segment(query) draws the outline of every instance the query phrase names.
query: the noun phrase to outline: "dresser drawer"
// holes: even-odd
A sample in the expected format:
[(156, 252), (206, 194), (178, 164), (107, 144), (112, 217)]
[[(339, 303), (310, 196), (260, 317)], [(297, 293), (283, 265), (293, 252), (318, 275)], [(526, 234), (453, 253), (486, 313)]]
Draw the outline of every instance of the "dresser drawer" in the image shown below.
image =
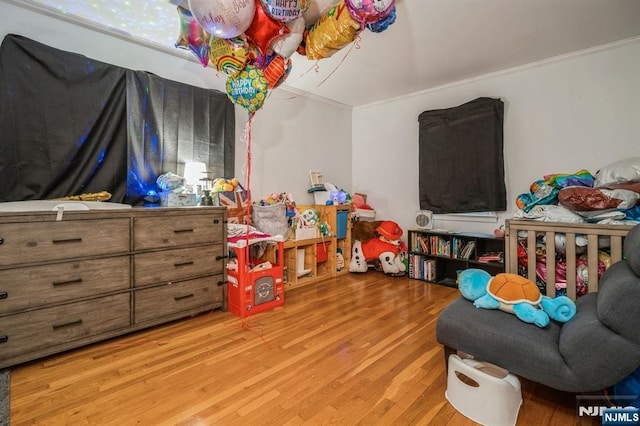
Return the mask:
[(0, 315), (50, 304), (54, 304), (126, 289), (130, 288), (130, 256), (119, 256), (104, 259), (82, 260), (49, 265), (4, 270), (0, 270)]
[(26, 353), (85, 338), (105, 332), (130, 326), (130, 295), (126, 293), (96, 299), (2, 317), (0, 319), (0, 360), (8, 359)]
[(222, 272), (224, 267), (222, 257), (223, 245), (175, 249), (137, 254), (134, 257), (134, 266), (135, 286), (141, 286), (159, 283), (169, 283), (176, 280), (183, 280), (204, 275), (208, 275)]
[(139, 217), (135, 218), (134, 231), (134, 250), (139, 250), (159, 248), (167, 248), (206, 243), (222, 243), (225, 237), (223, 218), (222, 214), (205, 214), (201, 215), (167, 216)]
[(7, 266), (98, 255), (125, 253), (129, 251), (130, 243), (129, 234), (129, 218), (114, 219), (54, 221), (27, 223), (12, 223), (0, 224), (0, 266)]
[(203, 310), (213, 309), (222, 305), (224, 296), (224, 287), (218, 284), (223, 280), (222, 274), (183, 282), (151, 288), (136, 290), (134, 294), (134, 323), (139, 324), (148, 321), (199, 308)]

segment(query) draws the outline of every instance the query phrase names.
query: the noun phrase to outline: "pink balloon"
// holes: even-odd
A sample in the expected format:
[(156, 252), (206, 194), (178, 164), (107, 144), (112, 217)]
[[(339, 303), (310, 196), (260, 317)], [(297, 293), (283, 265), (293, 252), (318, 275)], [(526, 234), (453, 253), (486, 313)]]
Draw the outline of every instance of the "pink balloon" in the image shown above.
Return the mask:
[(363, 23), (373, 23), (382, 20), (390, 14), (395, 4), (395, 0), (345, 0), (347, 8), (353, 17), (357, 20)]
[(189, 8), (192, 14), (201, 27), (213, 36), (226, 39), (236, 37), (244, 33), (247, 28), (251, 25), (255, 12), (255, 0), (188, 0)]

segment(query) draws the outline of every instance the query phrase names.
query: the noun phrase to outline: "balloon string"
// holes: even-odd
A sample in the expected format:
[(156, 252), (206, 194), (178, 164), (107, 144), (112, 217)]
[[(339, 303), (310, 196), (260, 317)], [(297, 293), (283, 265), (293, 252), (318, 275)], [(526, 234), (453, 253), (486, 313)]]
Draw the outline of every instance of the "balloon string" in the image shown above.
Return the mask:
[(252, 129), (252, 125), (255, 114), (255, 112), (250, 112), (243, 134), (243, 139), (245, 139), (247, 144), (246, 163), (245, 188), (247, 196), (246, 201), (246, 208), (245, 212), (246, 224), (247, 225), (245, 234), (246, 238), (246, 251), (249, 247), (249, 238), (251, 222), (251, 171), (251, 149)]
[(312, 70), (316, 71), (314, 72), (319, 72), (319, 68), (318, 61), (317, 59), (312, 66), (307, 69), (301, 76), (302, 77), (308, 73)]
[(360, 42), (361, 38), (360, 35), (356, 35), (354, 41), (347, 51), (347, 52), (336, 66), (316, 87), (319, 87), (324, 83), (333, 75), (346, 59), (351, 52), (353, 48), (360, 49)]

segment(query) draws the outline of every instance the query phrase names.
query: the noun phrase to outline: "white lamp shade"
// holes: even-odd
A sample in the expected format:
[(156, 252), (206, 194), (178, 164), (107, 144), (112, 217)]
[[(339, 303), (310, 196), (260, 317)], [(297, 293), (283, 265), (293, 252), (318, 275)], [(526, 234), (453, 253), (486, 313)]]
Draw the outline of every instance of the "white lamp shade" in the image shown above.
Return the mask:
[(191, 185), (195, 187), (196, 185), (200, 184), (200, 179), (205, 178), (206, 176), (206, 164), (202, 162), (185, 162), (184, 175), (186, 185)]

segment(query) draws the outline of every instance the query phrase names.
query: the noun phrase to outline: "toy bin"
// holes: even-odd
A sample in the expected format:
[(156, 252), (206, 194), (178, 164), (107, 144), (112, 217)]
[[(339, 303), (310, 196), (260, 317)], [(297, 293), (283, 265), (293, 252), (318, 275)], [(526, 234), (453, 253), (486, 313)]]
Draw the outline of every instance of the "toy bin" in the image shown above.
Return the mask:
[(346, 238), (347, 228), (347, 224), (349, 211), (345, 210), (341, 210), (336, 213), (337, 217), (336, 218), (336, 236), (338, 239), (342, 239)]
[(316, 254), (316, 262), (318, 263), (322, 263), (327, 261), (328, 259), (329, 242), (323, 242), (321, 243), (317, 243)]
[(520, 381), (516, 376), (501, 368), (492, 364), (471, 359), (461, 359), (458, 355), (452, 354), (448, 360), (448, 369), (447, 388), (445, 394), (447, 399), (455, 409), (466, 417), (480, 424), (490, 426), (511, 426), (515, 425), (522, 401)]
[(237, 259), (236, 269), (227, 269), (227, 292), (228, 310), (235, 315), (242, 318), (272, 309), (284, 304), (284, 274), (283, 265), (284, 257), (282, 236), (253, 239), (249, 241), (249, 245), (262, 241), (266, 241), (271, 244), (275, 244), (273, 261), (267, 261), (253, 266), (249, 256), (249, 249), (244, 240), (237, 243), (228, 243), (234, 251)]

